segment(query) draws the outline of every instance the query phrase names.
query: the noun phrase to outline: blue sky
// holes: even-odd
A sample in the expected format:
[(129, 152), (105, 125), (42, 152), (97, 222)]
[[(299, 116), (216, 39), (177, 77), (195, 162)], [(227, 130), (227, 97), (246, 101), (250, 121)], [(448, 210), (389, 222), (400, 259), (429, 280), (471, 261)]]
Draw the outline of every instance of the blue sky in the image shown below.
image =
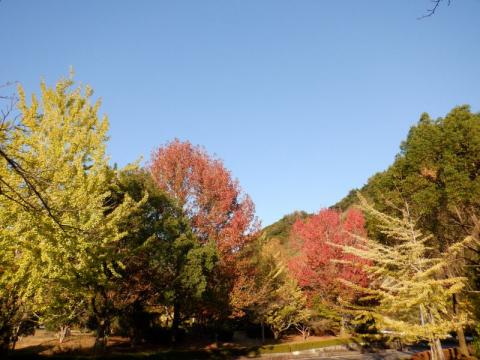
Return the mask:
[(258, 215), (265, 226), (294, 210), (315, 211), (339, 201), (351, 188), (362, 186), (372, 174), (386, 168), (392, 161), (409, 128), (425, 110), (435, 117), (442, 116), (456, 105), (470, 103), (474, 111), (480, 111), (480, 0), (454, 0), (450, 7), (442, 6), (434, 17), (417, 20), (430, 5), (429, 0), (347, 0), (343, 1), (303, 0), (213, 0), (128, 1), (2, 0), (0, 4), (1, 44), (0, 81), (17, 80), (30, 92), (37, 91), (41, 78), (51, 84), (74, 66), (77, 80), (91, 85), (103, 100), (102, 112), (108, 114), (111, 125), (109, 151), (112, 161), (123, 165), (142, 156), (148, 159), (153, 148), (176, 137), (199, 144), (222, 159), (255, 202)]

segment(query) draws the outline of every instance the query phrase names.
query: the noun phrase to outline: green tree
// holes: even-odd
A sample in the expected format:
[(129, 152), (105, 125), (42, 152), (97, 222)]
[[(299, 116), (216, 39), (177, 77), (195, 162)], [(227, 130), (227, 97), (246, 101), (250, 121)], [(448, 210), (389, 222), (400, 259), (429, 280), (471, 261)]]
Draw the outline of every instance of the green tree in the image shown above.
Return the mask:
[(279, 339), (282, 333), (293, 326), (298, 326), (299, 330), (305, 335), (308, 330), (306, 326), (300, 325), (307, 325), (310, 316), (310, 312), (306, 309), (306, 297), (301, 290), (296, 281), (288, 272), (287, 267), (287, 257), (281, 245), (279, 239), (271, 239), (267, 240), (265, 233), (258, 241), (257, 257), (254, 261), (257, 269), (255, 279), (255, 284), (249, 293), (253, 294), (249, 302), (249, 308), (253, 313), (255, 318), (259, 320), (262, 327), (262, 341), (264, 341), (264, 324), (268, 325), (271, 329), (274, 335), (275, 339)]
[(299, 219), (304, 220), (312, 216), (304, 211), (297, 211), (286, 215), (276, 222), (262, 229), (261, 233), (265, 236), (267, 241), (270, 239), (279, 239), (282, 245), (288, 245), (290, 233), (293, 226)]
[(296, 281), (292, 277), (287, 277), (271, 295), (263, 314), (265, 323), (269, 325), (273, 333), (276, 340), (280, 338), (281, 334), (293, 326), (304, 324), (309, 320), (309, 312), (306, 308), (306, 298), (299, 287)]
[[(480, 205), (480, 114), (472, 113), (467, 105), (453, 109), (445, 118), (433, 120), (426, 114), (422, 115), (418, 124), (411, 128), (406, 140), (401, 144), (401, 150), (394, 162), (386, 171), (374, 175), (360, 191), (381, 210), (397, 214), (405, 202), (409, 203), (411, 212), (418, 220), (418, 226), (423, 230), (433, 235), (432, 241), (436, 242), (435, 246), (440, 250), (447, 247), (470, 233), (469, 214), (478, 212)], [(357, 200), (353, 191), (336, 206), (344, 210)]]
[[(117, 309), (135, 316), (135, 311), (143, 310), (149, 306), (161, 304), (171, 308), (173, 313), (172, 331), (174, 339), (183, 318), (187, 318), (197, 309), (206, 289), (208, 278), (218, 259), (214, 244), (202, 244), (193, 234), (188, 219), (172, 199), (155, 184), (149, 172), (137, 169), (121, 172), (115, 192), (119, 198), (114, 201), (122, 203), (124, 196), (128, 196), (140, 202), (147, 192), (148, 198), (137, 211), (126, 218), (122, 228), (131, 229), (128, 235), (117, 243), (117, 252), (124, 267), (118, 270), (122, 278), (113, 280)], [(138, 341), (142, 328), (132, 328), (132, 338)]]

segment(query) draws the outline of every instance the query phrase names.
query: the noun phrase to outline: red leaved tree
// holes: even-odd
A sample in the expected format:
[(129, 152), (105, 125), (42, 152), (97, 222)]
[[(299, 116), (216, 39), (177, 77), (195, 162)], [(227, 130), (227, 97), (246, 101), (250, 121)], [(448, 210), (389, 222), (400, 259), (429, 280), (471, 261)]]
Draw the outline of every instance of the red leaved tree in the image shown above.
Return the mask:
[(220, 271), (222, 278), (222, 282), (230, 283), (229, 297), (232, 293), (238, 293), (235, 288), (245, 281), (246, 273), (252, 270), (246, 269), (244, 263), (243, 249), (254, 237), (259, 228), (259, 223), (255, 215), (254, 205), (250, 197), (242, 191), (237, 180), (233, 179), (231, 174), (224, 166), (222, 161), (209, 155), (203, 148), (176, 139), (153, 152), (150, 165), (150, 170), (158, 187), (174, 198), (183, 209), (185, 214), (190, 220), (194, 233), (203, 242), (213, 241), (216, 245), (220, 258)]
[[(350, 287), (343, 284), (339, 279), (344, 279), (361, 286), (366, 286), (368, 282), (367, 274), (363, 271), (361, 265), (366, 264), (365, 260), (358, 258), (353, 255), (344, 253), (340, 247), (334, 246), (362, 246), (354, 235), (366, 236), (365, 223), (363, 214), (354, 208), (343, 214), (335, 210), (325, 209), (305, 220), (297, 220), (292, 229), (291, 238), (293, 246), (299, 252), (289, 261), (289, 268), (310, 299), (317, 296), (325, 303), (335, 303), (340, 298), (347, 301), (354, 300), (358, 294)], [(351, 265), (352, 262), (359, 266)]]

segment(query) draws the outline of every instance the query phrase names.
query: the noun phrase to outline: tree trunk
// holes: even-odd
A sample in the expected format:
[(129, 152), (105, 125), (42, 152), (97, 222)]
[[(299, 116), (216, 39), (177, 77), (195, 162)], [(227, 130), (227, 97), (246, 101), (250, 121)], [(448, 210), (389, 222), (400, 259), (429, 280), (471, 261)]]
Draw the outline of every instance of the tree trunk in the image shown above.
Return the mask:
[(345, 324), (345, 319), (343, 313), (341, 316), (340, 332), (340, 336), (344, 336), (346, 335)]
[(10, 339), (11, 335), (9, 331), (4, 329), (0, 329), (0, 331), (2, 330), (6, 331), (4, 333), (0, 333), (1, 338), (0, 341), (0, 355), (5, 355), (9, 352), (10, 348)]
[(456, 330), (457, 336), (459, 343), (459, 350), (461, 354), (467, 357), (469, 357), (470, 356), (467, 344), (464, 333), (463, 327), (461, 326), (459, 326)]
[(265, 342), (265, 332), (264, 323), (262, 319), (261, 324), (261, 330), (262, 344), (266, 343)]
[(106, 291), (104, 288), (98, 288), (97, 291), (101, 298), (100, 304), (97, 303), (95, 296), (91, 299), (91, 301), (93, 312), (97, 321), (97, 329), (95, 342), (94, 347), (95, 351), (99, 350), (104, 351), (107, 346), (110, 329), (111, 310)]
[(14, 329), (12, 333), (11, 339), (11, 343), (10, 347), (11, 351), (14, 351), (17, 343), (19, 339), (20, 326), (22, 326), (19, 323), (18, 325), (14, 327)]
[[(461, 354), (467, 357), (469, 356), (469, 352), (464, 333), (463, 327), (460, 324), (456, 329), (457, 338), (459, 343), (459, 348), (460, 354)], [(458, 303), (458, 299), (456, 294), (452, 294), (453, 311), (455, 316), (459, 315)]]
[(70, 334), (70, 327), (67, 325), (65, 325), (60, 327), (59, 338), (59, 343), (63, 343), (63, 342)]
[(106, 319), (100, 321), (97, 330), (97, 332), (94, 346), (96, 350), (100, 350), (103, 351), (107, 346), (109, 330), (110, 325), (108, 319)]
[(437, 338), (433, 338), (430, 342), (430, 346), (431, 360), (445, 360), (444, 352), (443, 351), (440, 340)]
[(440, 340), (438, 338), (434, 338), (431, 343), (430, 345), (431, 349), (432, 360), (445, 360), (445, 358), (441, 344)]
[(310, 329), (306, 327), (304, 329), (303, 327), (302, 334), (303, 339), (305, 342), (310, 335)]
[(172, 342), (175, 343), (178, 341), (178, 333), (180, 322), (180, 307), (179, 305), (176, 301), (174, 304), (174, 310), (172, 324), (171, 331), (172, 329)]

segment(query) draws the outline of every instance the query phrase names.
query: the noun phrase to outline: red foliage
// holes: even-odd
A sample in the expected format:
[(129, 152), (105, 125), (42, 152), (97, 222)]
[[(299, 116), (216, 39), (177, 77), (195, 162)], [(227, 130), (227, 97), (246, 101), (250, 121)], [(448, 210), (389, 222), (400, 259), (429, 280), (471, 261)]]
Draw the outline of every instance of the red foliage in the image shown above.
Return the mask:
[(335, 260), (354, 262), (359, 265), (366, 264), (366, 261), (353, 255), (344, 253), (342, 249), (330, 244), (354, 246), (360, 246), (359, 241), (353, 234), (364, 236), (366, 234), (363, 214), (357, 210), (350, 210), (344, 215), (335, 210), (325, 209), (305, 220), (298, 220), (293, 226), (291, 234), (291, 240), (298, 253), (289, 263), (289, 268), (309, 297), (319, 296), (323, 301), (336, 301), (339, 296), (345, 300), (351, 300), (358, 294), (351, 288), (341, 283), (337, 279), (344, 279), (361, 286), (366, 286), (368, 282), (367, 274), (359, 266), (336, 262)]
[(224, 262), (228, 262), (234, 259), (236, 255), (252, 237), (257, 230), (259, 225), (254, 213), (254, 205), (250, 198), (242, 192), (238, 183), (224, 166), (221, 160), (209, 156), (202, 147), (194, 146), (189, 141), (183, 142), (176, 139), (153, 152), (150, 167), (151, 172), (158, 186), (178, 201), (179, 205), (183, 207), (186, 215), (190, 218), (193, 229), (200, 240), (204, 241), (211, 240), (215, 242)]

